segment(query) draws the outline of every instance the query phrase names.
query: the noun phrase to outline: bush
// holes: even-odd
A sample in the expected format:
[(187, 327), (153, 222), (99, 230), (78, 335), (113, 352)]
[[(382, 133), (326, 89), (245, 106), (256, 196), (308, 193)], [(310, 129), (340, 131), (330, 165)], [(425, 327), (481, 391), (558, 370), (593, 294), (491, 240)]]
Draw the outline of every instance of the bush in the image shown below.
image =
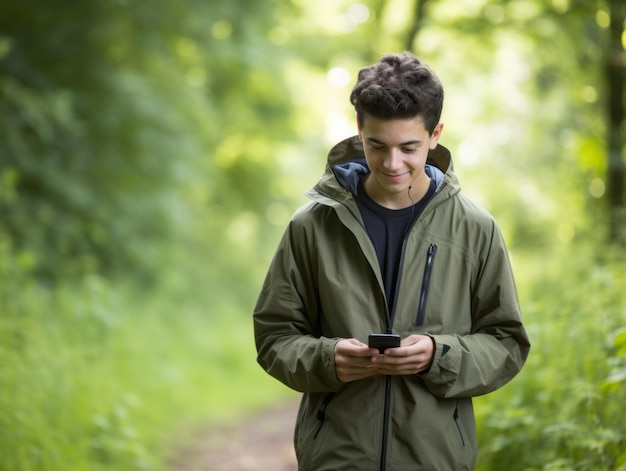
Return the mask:
[(620, 257), (600, 263), (578, 246), (555, 252), (552, 257), (530, 256), (526, 265), (520, 272), (521, 301), (532, 344), (531, 354), (521, 374), (500, 393), (477, 399), (480, 448), (478, 469), (537, 470), (605, 470), (626, 469), (626, 426), (622, 412), (626, 399), (626, 302), (623, 289), (626, 276)]
[(223, 417), (236, 416), (284, 395), (287, 390), (268, 378), (256, 364), (249, 314), (231, 301), (234, 297), (216, 295), (217, 288), (205, 290), (203, 296), (189, 294), (185, 285), (163, 285), (137, 296), (135, 285), (109, 282), (94, 273), (77, 282), (62, 282), (52, 290), (36, 283), (22, 261), (12, 255), (5, 238), (0, 240), (0, 435), (0, 469), (15, 471), (62, 471), (74, 469), (130, 471), (165, 469), (174, 440), (181, 432)]

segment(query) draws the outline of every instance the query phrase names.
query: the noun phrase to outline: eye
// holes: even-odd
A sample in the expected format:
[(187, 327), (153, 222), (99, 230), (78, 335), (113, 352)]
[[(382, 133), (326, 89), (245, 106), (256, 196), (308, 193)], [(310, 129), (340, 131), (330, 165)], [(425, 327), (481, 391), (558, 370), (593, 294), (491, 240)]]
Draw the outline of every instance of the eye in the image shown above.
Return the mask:
[(379, 151), (384, 149), (384, 146), (376, 144), (370, 144), (370, 147), (372, 150)]
[(416, 152), (417, 148), (415, 147), (412, 147), (408, 148), (403, 148), (402, 151), (406, 154), (412, 154)]

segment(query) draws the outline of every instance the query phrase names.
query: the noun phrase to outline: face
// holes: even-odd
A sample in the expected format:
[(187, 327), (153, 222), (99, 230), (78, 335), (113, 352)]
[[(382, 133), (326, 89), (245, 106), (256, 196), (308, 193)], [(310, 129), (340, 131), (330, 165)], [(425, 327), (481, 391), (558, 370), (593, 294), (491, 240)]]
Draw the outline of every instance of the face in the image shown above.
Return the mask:
[(363, 126), (359, 128), (359, 137), (363, 144), (366, 160), (371, 171), (364, 183), (366, 193), (380, 205), (392, 209), (400, 209), (409, 206), (423, 197), (429, 188), (430, 180), (424, 170), (429, 150), (436, 147), (443, 128), (443, 123), (438, 124), (432, 134), (427, 131), (421, 117), (385, 120), (365, 115), (363, 122)]

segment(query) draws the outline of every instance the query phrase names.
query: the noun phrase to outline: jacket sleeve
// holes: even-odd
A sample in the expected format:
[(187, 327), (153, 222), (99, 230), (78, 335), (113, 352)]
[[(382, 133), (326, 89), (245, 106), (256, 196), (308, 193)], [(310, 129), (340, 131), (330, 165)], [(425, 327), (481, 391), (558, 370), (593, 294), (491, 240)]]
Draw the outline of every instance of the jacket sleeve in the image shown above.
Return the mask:
[(471, 309), (472, 323), (471, 332), (466, 335), (451, 334), (441, 335), (432, 335), (435, 341), (435, 351), (432, 366), (426, 374), (421, 375), (427, 388), (434, 394), (441, 397), (467, 397), (485, 394), (497, 389), (512, 379), (521, 369), (528, 355), (530, 343), (522, 321), (516, 288), (505, 244), (501, 233), (493, 221), (491, 237), (481, 256), (475, 285), (471, 295)]
[(327, 338), (316, 335), (319, 304), (316, 292), (315, 267), (316, 259), (308, 255), (309, 246), (315, 242), (306, 238), (312, 236), (292, 219), (284, 234), (271, 263), (255, 307), (253, 316), (255, 340), (258, 354), (257, 359), (260, 365), (271, 375), (293, 389), (302, 392), (336, 391), (345, 385), (335, 377), (334, 348), (339, 338)]

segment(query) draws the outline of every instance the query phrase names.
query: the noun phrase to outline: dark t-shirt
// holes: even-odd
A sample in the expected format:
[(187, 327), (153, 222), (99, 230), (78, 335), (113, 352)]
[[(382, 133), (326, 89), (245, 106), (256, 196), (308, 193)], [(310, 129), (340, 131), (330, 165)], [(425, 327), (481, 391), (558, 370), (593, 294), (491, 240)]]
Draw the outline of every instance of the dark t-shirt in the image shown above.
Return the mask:
[(434, 193), (436, 184), (431, 180), (429, 188), (424, 197), (410, 207), (396, 210), (383, 207), (371, 199), (366, 193), (361, 179), (359, 183), (356, 200), (364, 221), (365, 227), (376, 251), (383, 278), (389, 309), (392, 310), (394, 305), (399, 266), (403, 242), (408, 231)]

